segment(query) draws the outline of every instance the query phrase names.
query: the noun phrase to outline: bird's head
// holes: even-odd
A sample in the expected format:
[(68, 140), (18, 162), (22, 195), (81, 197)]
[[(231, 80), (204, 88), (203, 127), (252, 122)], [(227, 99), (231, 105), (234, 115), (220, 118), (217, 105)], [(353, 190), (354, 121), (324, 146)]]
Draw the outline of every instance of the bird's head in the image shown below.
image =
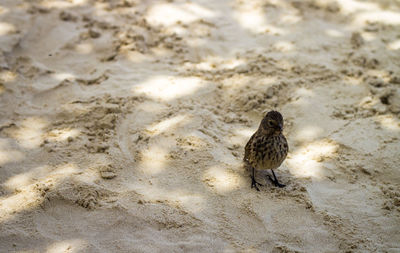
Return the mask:
[(264, 117), (260, 124), (259, 129), (263, 134), (270, 135), (278, 135), (282, 132), (283, 128), (283, 118), (281, 114), (277, 111), (269, 111)]

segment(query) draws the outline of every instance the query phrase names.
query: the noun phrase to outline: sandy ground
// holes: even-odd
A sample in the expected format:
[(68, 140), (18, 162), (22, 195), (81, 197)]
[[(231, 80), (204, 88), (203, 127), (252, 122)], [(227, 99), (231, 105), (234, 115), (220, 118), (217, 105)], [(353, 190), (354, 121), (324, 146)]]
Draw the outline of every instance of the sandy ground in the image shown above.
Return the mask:
[[(396, 1), (363, 1), (349, 0), (327, 1), (244, 1), (173, 1), (107, 0), (34, 1), (0, 0), (0, 7), (0, 228), (0, 252), (400, 252), (400, 3)], [(275, 108), (284, 115), (290, 154), (276, 174), (287, 187), (279, 190), (266, 180), (260, 192), (250, 189), (249, 173), (243, 168), (242, 159), (246, 142), (257, 127), (264, 113)], [(260, 172), (258, 180), (263, 181), (266, 175)]]

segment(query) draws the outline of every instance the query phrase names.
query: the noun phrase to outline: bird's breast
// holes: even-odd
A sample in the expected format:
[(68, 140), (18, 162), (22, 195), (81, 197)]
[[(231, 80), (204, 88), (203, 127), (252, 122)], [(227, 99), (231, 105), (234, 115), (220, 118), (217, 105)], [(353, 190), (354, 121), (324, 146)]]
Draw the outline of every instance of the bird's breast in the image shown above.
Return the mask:
[(280, 136), (263, 137), (257, 145), (259, 147), (255, 149), (257, 153), (256, 158), (257, 162), (255, 167), (262, 170), (269, 169), (274, 169), (280, 166), (287, 156), (288, 150), (286, 139), (282, 135)]

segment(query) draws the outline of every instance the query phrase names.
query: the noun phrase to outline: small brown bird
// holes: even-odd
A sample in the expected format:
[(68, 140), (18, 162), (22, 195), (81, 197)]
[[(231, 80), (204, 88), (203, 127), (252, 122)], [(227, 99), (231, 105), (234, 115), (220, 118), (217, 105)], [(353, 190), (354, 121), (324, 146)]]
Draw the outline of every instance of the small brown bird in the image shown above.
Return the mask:
[(257, 131), (252, 135), (245, 148), (244, 162), (251, 166), (252, 171), (251, 180), (252, 178), (251, 188), (255, 187), (258, 192), (259, 190), (258, 185), (263, 185), (255, 181), (255, 170), (271, 170), (274, 178), (273, 180), (268, 174), (269, 179), (278, 187), (284, 187), (285, 185), (278, 182), (273, 169), (278, 168), (285, 159), (289, 150), (287, 141), (282, 133), (283, 127), (283, 116), (277, 111), (270, 111), (265, 116), (261, 122)]

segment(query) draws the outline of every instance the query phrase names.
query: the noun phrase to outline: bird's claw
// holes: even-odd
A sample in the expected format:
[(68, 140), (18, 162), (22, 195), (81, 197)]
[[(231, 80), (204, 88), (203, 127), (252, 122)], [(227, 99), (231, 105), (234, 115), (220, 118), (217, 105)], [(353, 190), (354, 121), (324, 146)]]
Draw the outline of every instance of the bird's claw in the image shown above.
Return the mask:
[(269, 175), (268, 176), (269, 180), (273, 183), (274, 183), (275, 186), (281, 188), (285, 187), (287, 185), (279, 183), (278, 181), (274, 179)]
[(256, 182), (256, 181), (252, 176), (252, 181), (251, 188), (254, 188), (258, 191), (260, 191), (257, 185), (262, 186), (264, 186), (260, 183)]

